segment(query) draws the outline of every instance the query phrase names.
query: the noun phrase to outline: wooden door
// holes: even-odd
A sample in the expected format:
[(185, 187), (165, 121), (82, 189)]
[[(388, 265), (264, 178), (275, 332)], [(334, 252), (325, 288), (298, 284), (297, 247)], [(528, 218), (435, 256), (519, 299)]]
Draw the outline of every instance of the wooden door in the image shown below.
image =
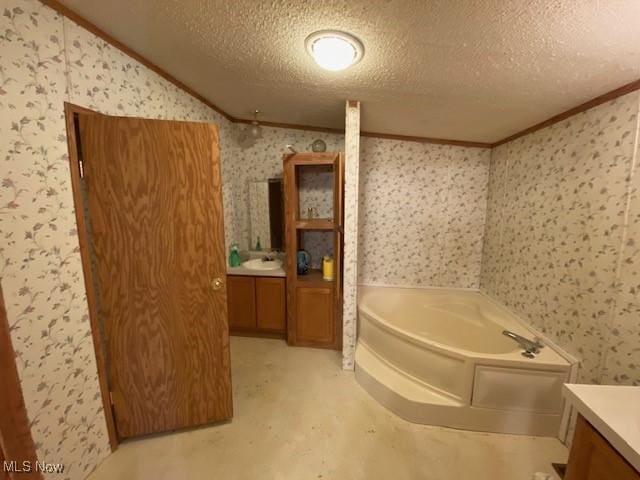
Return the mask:
[[(16, 478), (27, 480), (42, 480), (41, 472), (35, 470), (35, 464), (38, 460), (35, 449), (35, 445), (31, 433), (31, 425), (27, 413), (22, 391), (22, 387), (18, 373), (15, 358), (16, 358), (11, 339), (10, 327), (7, 315), (1, 285), (0, 288), (0, 444), (0, 480), (6, 480)], [(27, 462), (34, 467), (31, 472), (15, 473), (15, 468), (22, 468), (23, 462)], [(13, 474), (3, 469), (5, 460), (8, 466), (13, 462)]]
[(9, 478), (8, 474), (3, 467), (4, 467), (4, 463), (6, 459), (1, 445), (0, 446), (0, 480), (9, 480)]
[[(41, 473), (35, 470), (35, 464), (38, 460), (35, 444), (31, 435), (31, 426), (22, 394), (22, 387), (16, 364), (16, 355), (11, 342), (11, 331), (2, 293), (2, 287), (0, 287), (0, 479), (19, 478), (26, 480), (37, 480), (42, 479)], [(16, 467), (22, 468), (23, 462), (29, 462), (34, 468), (31, 472), (13, 473), (5, 472), (3, 467), (6, 460), (9, 468), (9, 462), (14, 462), (14, 472)]]
[(105, 333), (109, 380), (117, 430), (120, 437), (130, 437), (205, 424), (231, 418), (232, 408), (225, 274), (226, 270), (217, 129), (208, 124), (113, 117), (81, 113), (79, 117), (80, 159), (83, 163), (101, 313)]
[(284, 332), (285, 328), (286, 297), (285, 284), (284, 278), (280, 278), (256, 277), (256, 293), (257, 315), (257, 325), (259, 329), (280, 332)]
[(232, 329), (256, 329), (256, 323), (255, 281), (253, 277), (228, 275), (228, 298), (229, 324)]

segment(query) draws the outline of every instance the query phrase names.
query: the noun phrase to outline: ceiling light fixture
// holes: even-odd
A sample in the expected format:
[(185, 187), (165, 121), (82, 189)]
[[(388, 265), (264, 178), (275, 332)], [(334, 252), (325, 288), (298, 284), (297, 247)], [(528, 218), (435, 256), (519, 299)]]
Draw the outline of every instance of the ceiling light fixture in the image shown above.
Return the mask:
[(308, 52), (318, 65), (326, 70), (335, 71), (343, 70), (355, 64), (361, 60), (364, 54), (364, 47), (361, 41), (351, 34), (344, 32), (332, 30), (321, 30), (313, 33), (306, 38), (305, 45)]
[(253, 138), (260, 138), (261, 136), (261, 130), (260, 125), (258, 121), (258, 116), (262, 113), (261, 111), (257, 109), (253, 111), (253, 116), (254, 118), (252, 122), (251, 120), (251, 127), (250, 132)]

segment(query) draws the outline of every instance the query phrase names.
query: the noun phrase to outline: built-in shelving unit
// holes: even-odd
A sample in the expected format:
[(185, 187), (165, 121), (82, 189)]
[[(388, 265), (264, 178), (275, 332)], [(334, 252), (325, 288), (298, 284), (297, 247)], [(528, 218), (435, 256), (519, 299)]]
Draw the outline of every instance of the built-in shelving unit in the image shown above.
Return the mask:
[[(287, 340), (290, 345), (318, 347), (340, 349), (342, 342), (342, 275), (344, 162), (342, 153), (308, 153), (288, 154), (283, 157), (284, 166), (285, 220), (287, 290)], [(323, 214), (330, 213), (332, 217), (309, 218), (308, 211), (302, 204), (301, 197), (304, 193), (301, 188), (305, 183), (305, 175), (315, 175), (319, 178), (329, 179), (329, 190), (323, 193), (331, 196), (330, 201), (331, 205), (324, 205)], [(334, 278), (329, 281), (323, 279), (322, 271), (316, 267), (322, 264), (319, 258), (312, 259), (312, 264), (315, 268), (304, 274), (297, 274), (297, 251), (305, 248), (305, 242), (309, 241), (311, 235), (316, 242), (315, 250), (317, 257), (323, 248), (330, 250), (323, 253), (331, 253), (334, 260)]]

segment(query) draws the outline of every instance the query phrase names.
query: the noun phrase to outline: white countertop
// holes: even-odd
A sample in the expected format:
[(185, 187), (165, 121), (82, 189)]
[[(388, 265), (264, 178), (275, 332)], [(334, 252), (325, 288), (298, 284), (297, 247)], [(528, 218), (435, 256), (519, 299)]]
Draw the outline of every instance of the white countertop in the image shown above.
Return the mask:
[(624, 458), (640, 472), (640, 387), (569, 384), (565, 384), (563, 390), (563, 394), (567, 400), (597, 431), (611, 443)]
[(259, 270), (246, 268), (241, 266), (233, 267), (227, 266), (227, 274), (230, 275), (255, 276), (268, 277), (286, 277), (286, 273), (283, 268), (281, 268), (270, 270)]
[[(262, 270), (250, 269), (242, 266), (232, 267), (227, 264), (227, 274), (230, 275), (253, 276), (270, 277), (286, 277), (286, 271), (281, 267), (277, 269), (269, 270)], [(268, 255), (281, 261), (284, 266), (284, 252), (262, 251), (241, 251), (240, 253), (242, 261), (257, 259)]]

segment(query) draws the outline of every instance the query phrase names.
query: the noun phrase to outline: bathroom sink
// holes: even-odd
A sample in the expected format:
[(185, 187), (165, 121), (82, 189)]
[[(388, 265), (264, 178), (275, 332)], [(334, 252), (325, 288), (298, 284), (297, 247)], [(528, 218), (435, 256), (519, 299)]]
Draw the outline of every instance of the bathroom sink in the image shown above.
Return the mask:
[(259, 258), (258, 259), (254, 259), (243, 262), (242, 266), (248, 269), (255, 270), (273, 270), (281, 268), (282, 262), (276, 259), (268, 261), (264, 261)]

